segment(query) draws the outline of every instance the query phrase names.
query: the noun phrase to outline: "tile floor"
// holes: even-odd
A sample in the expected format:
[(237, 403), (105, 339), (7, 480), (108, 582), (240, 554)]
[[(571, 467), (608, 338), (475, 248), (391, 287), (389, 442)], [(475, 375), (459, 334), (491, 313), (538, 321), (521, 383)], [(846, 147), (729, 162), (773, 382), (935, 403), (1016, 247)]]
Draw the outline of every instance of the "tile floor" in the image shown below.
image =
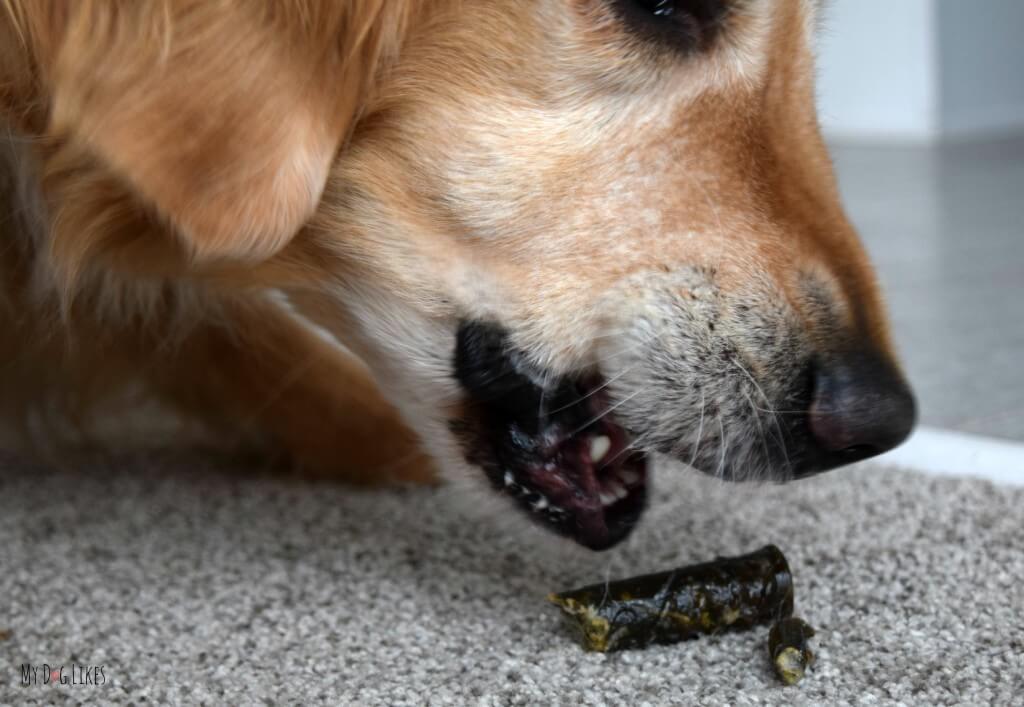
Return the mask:
[(948, 145), (941, 148), (837, 145), (832, 148), (847, 207), (878, 267), (891, 312), (896, 340), (909, 376), (917, 391), (923, 425), (1024, 442), (1024, 138), (996, 143)]

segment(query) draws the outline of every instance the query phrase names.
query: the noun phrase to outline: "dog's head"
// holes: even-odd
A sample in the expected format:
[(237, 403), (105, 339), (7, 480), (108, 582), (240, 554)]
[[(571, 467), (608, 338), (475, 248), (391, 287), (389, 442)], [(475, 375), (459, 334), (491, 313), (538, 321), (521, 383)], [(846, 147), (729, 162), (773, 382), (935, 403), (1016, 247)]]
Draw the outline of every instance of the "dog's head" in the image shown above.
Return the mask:
[(314, 229), (345, 265), (332, 295), (349, 316), (343, 335), (356, 344), (445, 470), (479, 477), (539, 522), (591, 548), (606, 548), (626, 536), (644, 508), (650, 454), (666, 454), (723, 479), (794, 479), (878, 454), (903, 441), (914, 423), (915, 404), (894, 359), (871, 267), (843, 211), (815, 118), (811, 43), (817, 9), (811, 0), (520, 0), (467, 4), (412, 39), (376, 106), (337, 165)]
[[(818, 3), (814, 0), (419, 0), (401, 21), (401, 43), (352, 122), (317, 121), (336, 101), (310, 101), (309, 83), (289, 90), (307, 111), (291, 158), (269, 153), (256, 185), (211, 193), (256, 210), (275, 203), (274, 185), (301, 187), (289, 224), (320, 194), (315, 171), (285, 168), (320, 165), (343, 137), (314, 217), (284, 248), (279, 229), (256, 245), (240, 237), (202, 241), (195, 232), (232, 230), (231, 221), (200, 219), (233, 211), (202, 207), (179, 229), (198, 251), (275, 253), (266, 272), (290, 272), (283, 284), (295, 309), (362, 356), (446, 474), (480, 480), (542, 524), (593, 549), (609, 547), (627, 535), (644, 508), (650, 455), (665, 454), (725, 479), (794, 479), (880, 453), (904, 440), (915, 421), (914, 400), (896, 364), (871, 266), (843, 211), (815, 117), (812, 48)], [(174, 174), (142, 174), (158, 207)], [(321, 59), (317, 86), (330, 84), (332, 62)], [(279, 147), (281, 124), (257, 123)]]

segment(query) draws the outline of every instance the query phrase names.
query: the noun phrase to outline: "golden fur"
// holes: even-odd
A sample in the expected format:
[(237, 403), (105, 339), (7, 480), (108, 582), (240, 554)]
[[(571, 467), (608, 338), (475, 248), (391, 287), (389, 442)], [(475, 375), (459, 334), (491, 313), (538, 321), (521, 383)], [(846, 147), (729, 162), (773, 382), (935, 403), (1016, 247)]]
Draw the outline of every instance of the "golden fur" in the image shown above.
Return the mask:
[[(331, 162), (373, 89), (373, 78), (395, 59), (406, 27), (423, 3), (355, 2), (208, 3), (165, 0), (161, 2), (5, 2), (0, 18), (0, 116), (13, 137), (6, 149), (3, 202), (16, 214), (3, 224), (3, 326), (9, 334), (0, 345), (5, 409), (20, 438), (36, 418), (68, 420), (79, 441), (97, 436), (95, 419), (113, 406), (122, 410), (152, 396), (217, 430), (202, 437), (227, 447), (281, 448), (305, 466), (371, 477), (393, 464), (415, 479), (430, 475), (407, 433), (358, 362), (339, 355), (272, 306), (254, 300), (247, 292), (266, 283), (235, 264), (266, 260), (291, 239), (317, 206)], [(33, 224), (25, 201), (16, 180), (38, 179), (45, 225)], [(202, 273), (225, 264), (238, 275), (229, 289), (212, 283)], [(392, 442), (383, 448), (365, 442), (390, 427)]]
[[(624, 33), (603, 0), (384, 0), (245, 2), (4, 0), (0, 20), (0, 120), (11, 136), (0, 169), (3, 202), (17, 215), (0, 224), (0, 327), (0, 383), (8, 422), (60, 418), (100, 439), (124, 438), (124, 428), (100, 432), (92, 422), (128, 414), (143, 399), (200, 426), (205, 443), (284, 454), (305, 467), (365, 480), (430, 478), (432, 466), (469, 475), (446, 425), (461, 401), (448, 369), (453, 323), (466, 316), (501, 321), (538, 365), (561, 373), (631, 355), (630, 330), (664, 316), (666, 292), (696, 303), (712, 287), (724, 312), (742, 298), (800, 329), (811, 348), (848, 334), (892, 355), (884, 317), (869, 263), (842, 211), (814, 114), (811, 36), (818, 6), (810, 0), (747, 0), (739, 6), (722, 41), (706, 54), (678, 58), (648, 50)], [(763, 388), (773, 371), (737, 319), (727, 330)], [(828, 302), (810, 301), (804, 289), (809, 277)], [(651, 416), (653, 402), (622, 414)]]

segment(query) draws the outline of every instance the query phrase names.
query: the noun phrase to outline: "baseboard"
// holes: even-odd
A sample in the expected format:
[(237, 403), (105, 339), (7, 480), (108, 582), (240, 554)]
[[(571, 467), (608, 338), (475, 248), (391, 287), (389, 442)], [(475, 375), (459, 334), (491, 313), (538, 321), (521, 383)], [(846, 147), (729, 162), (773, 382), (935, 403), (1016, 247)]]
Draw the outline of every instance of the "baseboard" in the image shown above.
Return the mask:
[(880, 463), (907, 468), (926, 473), (940, 475), (964, 475), (984, 478), (998, 483), (1024, 487), (1024, 443), (1017, 442), (928, 427), (920, 427), (903, 446), (876, 459)]

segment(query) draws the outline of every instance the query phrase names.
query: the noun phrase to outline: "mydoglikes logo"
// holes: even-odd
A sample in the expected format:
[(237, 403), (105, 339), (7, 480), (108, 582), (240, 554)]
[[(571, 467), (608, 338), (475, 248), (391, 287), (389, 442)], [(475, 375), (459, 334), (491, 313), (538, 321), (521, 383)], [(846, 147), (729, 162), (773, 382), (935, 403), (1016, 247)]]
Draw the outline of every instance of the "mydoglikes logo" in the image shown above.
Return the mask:
[(28, 664), (21, 664), (21, 684), (25, 687), (40, 685), (102, 685), (106, 683), (105, 666), (80, 665), (73, 663), (69, 666), (63, 665), (50, 665), (45, 663), (36, 665)]

